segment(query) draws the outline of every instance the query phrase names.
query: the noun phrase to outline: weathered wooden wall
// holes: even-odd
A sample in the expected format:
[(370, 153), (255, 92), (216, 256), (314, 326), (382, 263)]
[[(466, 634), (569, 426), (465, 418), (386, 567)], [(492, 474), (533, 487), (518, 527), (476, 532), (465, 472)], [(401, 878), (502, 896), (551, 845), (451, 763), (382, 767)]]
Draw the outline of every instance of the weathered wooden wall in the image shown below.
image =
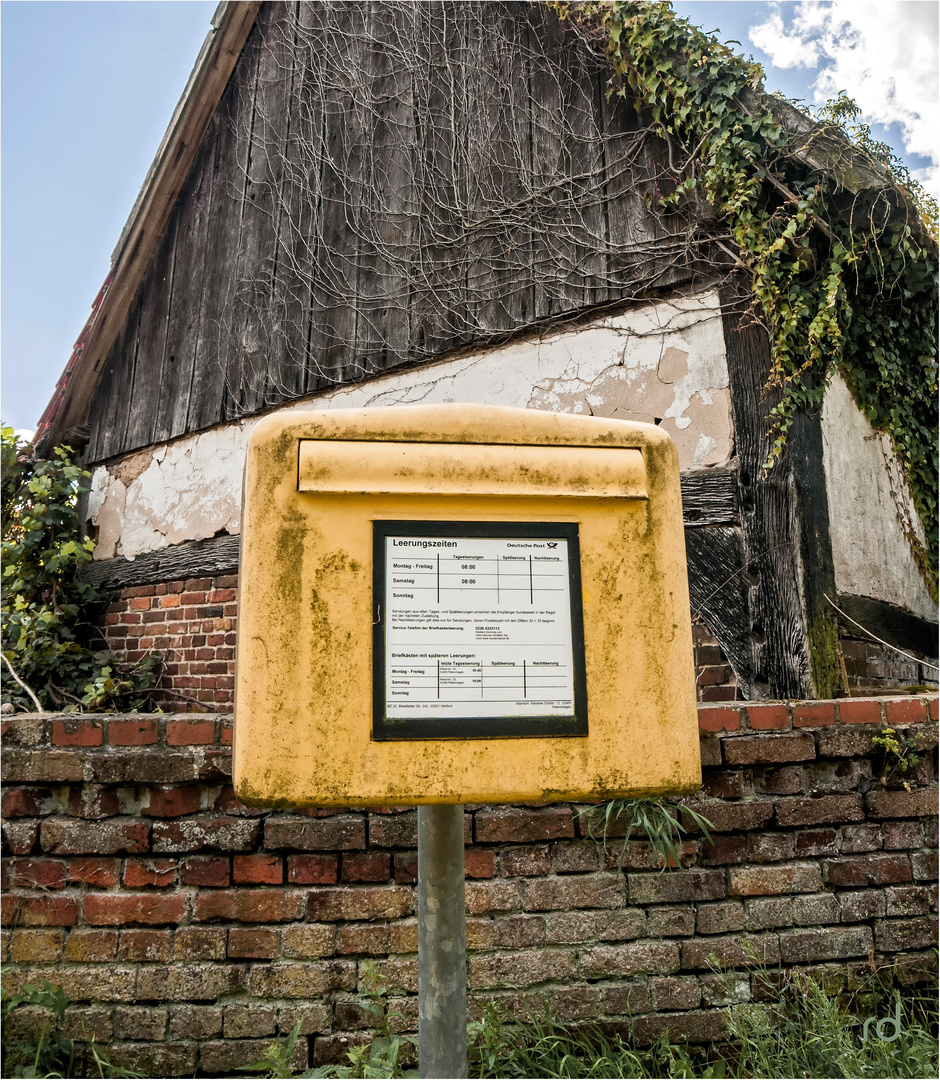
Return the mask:
[(91, 409), (92, 429), (86, 460), (95, 462), (388, 368), (501, 336), (587, 307), (638, 297), (689, 279), (686, 232), (682, 217), (662, 218), (647, 205), (663, 191), (665, 151), (645, 132), (630, 102), (606, 99), (607, 72), (543, 5), (510, 2), (330, 3), (265, 3), (106, 366)]

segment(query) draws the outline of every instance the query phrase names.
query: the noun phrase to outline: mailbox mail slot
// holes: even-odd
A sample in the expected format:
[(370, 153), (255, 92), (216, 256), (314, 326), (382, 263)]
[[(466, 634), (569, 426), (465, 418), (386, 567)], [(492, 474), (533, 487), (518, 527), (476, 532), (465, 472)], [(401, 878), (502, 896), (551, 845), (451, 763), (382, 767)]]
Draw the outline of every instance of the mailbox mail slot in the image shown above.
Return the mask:
[(447, 494), (459, 487), (464, 494), (512, 496), (536, 493), (541, 497), (646, 498), (645, 473), (640, 450), (624, 448), (593, 448), (541, 446), (399, 442), (331, 441), (302, 440), (299, 449), (298, 490), (341, 493), (400, 494), (417, 492)]
[(239, 600), (234, 767), (236, 791), (246, 803), (273, 806), (542, 801), (691, 792), (701, 784), (690, 621), (677, 456), (669, 437), (652, 425), (464, 404), (318, 412), (287, 411), (264, 418), (251, 435), (246, 466)]

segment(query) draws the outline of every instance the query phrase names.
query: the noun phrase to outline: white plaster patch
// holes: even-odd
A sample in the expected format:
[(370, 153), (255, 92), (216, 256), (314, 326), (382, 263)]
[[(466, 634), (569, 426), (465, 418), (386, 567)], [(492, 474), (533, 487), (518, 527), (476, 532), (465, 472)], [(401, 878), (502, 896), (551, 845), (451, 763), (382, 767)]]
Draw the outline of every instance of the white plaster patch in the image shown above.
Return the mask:
[(836, 588), (840, 592), (888, 602), (931, 621), (937, 621), (937, 608), (930, 598), (899, 520), (899, 512), (923, 541), (922, 527), (886, 436), (877, 433), (858, 408), (843, 378), (835, 376), (827, 389), (821, 418)]
[[(711, 293), (650, 305), (539, 339), (530, 339), (346, 386), (290, 404), (289, 408), (323, 409), (466, 401), (661, 423), (677, 443), (681, 469), (699, 468), (728, 461), (732, 448), (730, 400), (718, 296)], [(89, 518), (102, 529), (96, 559), (119, 554), (127, 558), (175, 544), (239, 531), (242, 475), (246, 444), (256, 418), (224, 425), (131, 455), (109, 467), (94, 470)]]

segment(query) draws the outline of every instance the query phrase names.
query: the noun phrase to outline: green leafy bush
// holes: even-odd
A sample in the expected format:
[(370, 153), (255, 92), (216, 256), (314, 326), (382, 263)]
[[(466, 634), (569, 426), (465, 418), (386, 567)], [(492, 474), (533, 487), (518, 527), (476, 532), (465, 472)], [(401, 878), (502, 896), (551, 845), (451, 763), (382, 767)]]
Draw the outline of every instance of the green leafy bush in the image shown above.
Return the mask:
[(95, 589), (79, 579), (77, 570), (92, 558), (94, 542), (80, 537), (77, 502), (90, 475), (75, 463), (69, 447), (58, 447), (49, 461), (37, 457), (30, 445), (20, 442), (10, 427), (2, 428), (2, 589), (0, 605), (0, 632), (2, 639), (0, 686), (3, 702), (25, 710), (133, 710), (145, 704), (148, 690), (155, 684), (160, 657), (150, 655), (136, 665), (121, 665), (106, 651), (95, 651), (79, 634), (93, 629), (81, 622), (82, 608), (96, 600)]

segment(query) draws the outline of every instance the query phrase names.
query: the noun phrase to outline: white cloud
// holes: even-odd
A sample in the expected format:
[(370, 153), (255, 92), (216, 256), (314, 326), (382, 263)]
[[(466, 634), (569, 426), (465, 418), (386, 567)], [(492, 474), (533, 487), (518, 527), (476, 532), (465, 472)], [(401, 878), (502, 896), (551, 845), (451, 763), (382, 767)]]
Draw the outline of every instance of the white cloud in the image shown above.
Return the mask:
[(820, 68), (812, 88), (818, 104), (844, 91), (857, 102), (866, 121), (900, 126), (906, 152), (927, 157), (935, 168), (920, 171), (936, 189), (939, 159), (937, 134), (940, 121), (938, 92), (938, 5), (930, 0), (807, 0), (797, 5), (789, 27), (778, 9), (772, 12), (764, 23), (749, 29), (751, 44), (765, 52), (774, 66)]

